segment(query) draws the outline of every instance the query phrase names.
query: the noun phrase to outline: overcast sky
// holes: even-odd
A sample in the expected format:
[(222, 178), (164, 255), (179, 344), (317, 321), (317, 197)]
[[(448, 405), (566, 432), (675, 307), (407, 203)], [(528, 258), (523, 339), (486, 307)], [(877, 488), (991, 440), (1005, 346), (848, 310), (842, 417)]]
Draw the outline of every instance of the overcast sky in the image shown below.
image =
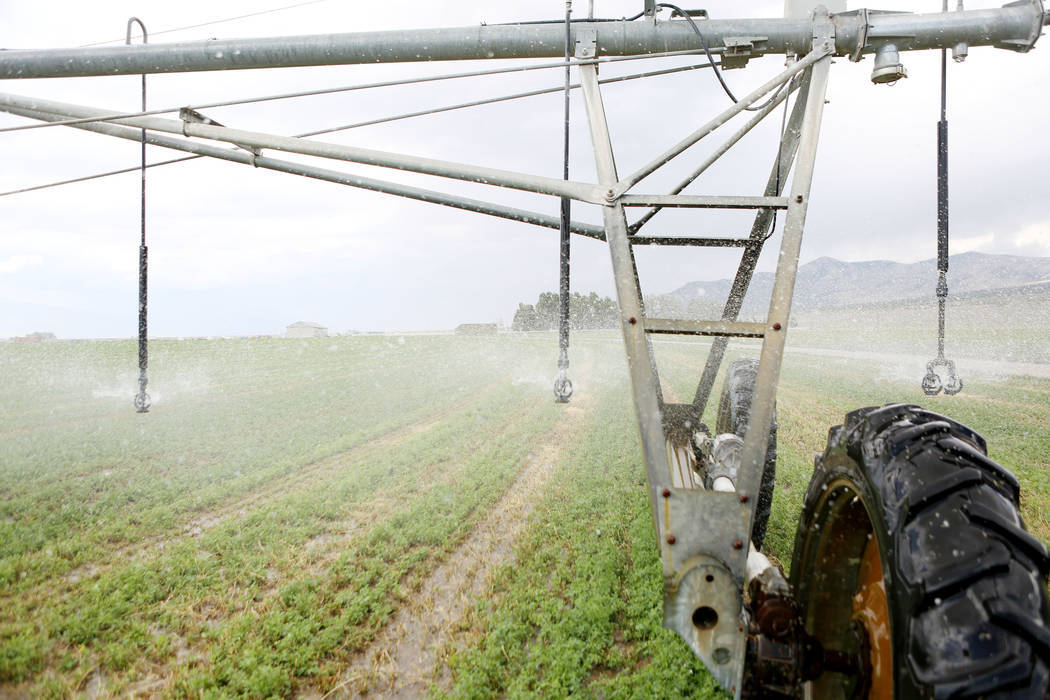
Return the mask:
[[(510, 321), (517, 304), (557, 287), (557, 231), (217, 161), (201, 160), (149, 170), (147, 235), (150, 252), (150, 329), (152, 337), (278, 333), (297, 319), (321, 322), (334, 331), (451, 327), (462, 322)], [(891, 87), (870, 84), (871, 61), (835, 60), (802, 258), (921, 260), (935, 257), (935, 170), (939, 53), (904, 56), (910, 77)], [(61, 337), (130, 337), (136, 334), (139, 178), (133, 173), (0, 199), (0, 338), (47, 330)], [(972, 49), (968, 62), (948, 67), (953, 250), (1050, 257), (1050, 142), (1046, 132), (1050, 44), (1047, 39), (1027, 56), (989, 48)], [(405, 0), (397, 4), (322, 0), (277, 12), (175, 32), (169, 30), (293, 4), (295, 0), (157, 3), (0, 2), (0, 48), (72, 47), (109, 40), (122, 41), (128, 16), (141, 17), (152, 42), (470, 25), (563, 16), (564, 1)], [(326, 135), (323, 140), (549, 175), (561, 175), (561, 95), (553, 95)], [(551, 70), (205, 110), (226, 125), (285, 135), (560, 83), (562, 72)], [(621, 174), (634, 170), (729, 103), (709, 72), (688, 73), (606, 87), (604, 94)], [(273, 70), (149, 76), (149, 106), (174, 106), (478, 68), (447, 63)], [(65, 127), (0, 134), (0, 192), (138, 164), (138, 145)], [(780, 123), (778, 112), (688, 191), (709, 194), (758, 194), (771, 166)], [(138, 109), (138, 76), (104, 78), (6, 81), (0, 90), (115, 110)], [(638, 255), (646, 293), (666, 293), (689, 281), (731, 276), (739, 253), (668, 249)], [(557, 214), (556, 200), (331, 162), (322, 165)], [(605, 244), (573, 238), (573, 290), (614, 294)], [(746, 234), (749, 216), (666, 212), (653, 220), (651, 233)], [(572, 177), (594, 181), (594, 171), (581, 98), (573, 94)], [(780, 71), (783, 59), (769, 56), (725, 76), (738, 95)], [(704, 4), (715, 18), (779, 16), (783, 3), (719, 1)], [(639, 190), (654, 193), (671, 187), (697, 160), (692, 152)], [(696, 59), (654, 59), (603, 67), (602, 78), (684, 63)], [(596, 17), (620, 17), (638, 12), (643, 0), (596, 0)], [(601, 217), (594, 207), (575, 205), (574, 218), (597, 223)], [(942, 3), (927, 0), (891, 8), (939, 12)], [(178, 156), (151, 146), (150, 161)], [(0, 114), (0, 128), (29, 121)], [(575, 1), (574, 16), (585, 16), (588, 3)], [(772, 270), (774, 244), (760, 266)], [(968, 9), (999, 5), (970, 1)]]

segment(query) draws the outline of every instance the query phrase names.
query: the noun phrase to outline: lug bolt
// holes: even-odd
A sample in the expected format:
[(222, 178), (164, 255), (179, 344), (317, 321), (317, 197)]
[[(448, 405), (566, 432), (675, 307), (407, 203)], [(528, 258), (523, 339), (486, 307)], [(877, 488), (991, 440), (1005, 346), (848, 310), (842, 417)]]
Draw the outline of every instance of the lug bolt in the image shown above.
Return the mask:
[(676, 537), (672, 534), (668, 534), (666, 538), (667, 543), (673, 545), (676, 541)]
[(743, 543), (742, 541), (738, 539), (733, 542), (733, 547), (738, 550), (743, 548)]

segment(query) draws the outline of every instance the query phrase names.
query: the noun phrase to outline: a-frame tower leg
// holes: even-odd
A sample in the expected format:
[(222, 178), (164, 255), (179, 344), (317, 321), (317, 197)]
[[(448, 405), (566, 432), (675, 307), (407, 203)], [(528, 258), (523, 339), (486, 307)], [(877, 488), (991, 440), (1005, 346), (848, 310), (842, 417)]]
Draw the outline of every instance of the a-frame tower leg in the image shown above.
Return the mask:
[[(696, 323), (646, 317), (624, 206), (617, 191), (620, 185), (595, 66), (579, 66), (600, 186), (609, 194), (602, 215), (615, 281), (632, 390), (644, 456), (648, 490), (665, 579), (665, 625), (679, 632), (723, 686), (739, 697), (747, 647), (742, 594), (747, 577), (748, 542), (756, 499), (741, 498), (742, 493), (756, 493), (761, 477), (790, 308), (815, 159), (830, 60), (827, 56), (815, 61), (804, 77), (806, 87), (793, 115), (792, 127), (799, 130), (797, 138), (786, 137), (752, 233), (761, 226), (764, 233), (772, 206), (781, 206), (788, 212), (768, 320), (760, 323), (739, 323), (732, 318)], [(665, 407), (650, 338), (650, 333), (677, 333), (764, 338), (749, 433), (745, 437), (736, 494), (684, 487), (673, 483), (665, 430)], [(777, 198), (786, 171), (797, 148), (797, 161), (789, 198)], [(758, 256), (745, 253), (738, 278), (749, 280)], [(739, 308), (726, 308), (726, 313), (735, 316)]]

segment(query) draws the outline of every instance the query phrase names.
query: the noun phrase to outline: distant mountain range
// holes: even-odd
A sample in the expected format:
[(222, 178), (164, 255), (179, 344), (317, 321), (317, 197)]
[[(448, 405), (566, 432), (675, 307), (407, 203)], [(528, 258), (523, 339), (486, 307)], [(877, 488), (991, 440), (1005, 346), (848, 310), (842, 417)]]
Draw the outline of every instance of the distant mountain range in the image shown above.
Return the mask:
[[(887, 261), (845, 262), (828, 257), (822, 257), (799, 267), (795, 292), (794, 308), (799, 310), (838, 307), (856, 304), (879, 303), (934, 297), (937, 279), (936, 259), (931, 259), (909, 264)], [(1050, 282), (1050, 258), (1012, 256), (970, 252), (950, 256), (948, 279), (950, 294), (956, 295), (1002, 288), (1015, 288), (1042, 282)], [(721, 305), (727, 297), (732, 284), (731, 278), (711, 281), (693, 281), (667, 295), (685, 300), (698, 299), (715, 300)], [(756, 273), (744, 304), (744, 314), (765, 311), (768, 307), (774, 277), (773, 273)]]

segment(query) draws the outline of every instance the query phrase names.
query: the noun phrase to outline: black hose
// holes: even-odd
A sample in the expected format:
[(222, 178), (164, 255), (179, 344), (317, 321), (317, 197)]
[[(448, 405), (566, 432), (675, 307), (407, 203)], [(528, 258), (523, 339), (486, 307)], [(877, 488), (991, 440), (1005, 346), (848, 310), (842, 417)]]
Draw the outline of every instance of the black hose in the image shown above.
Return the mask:
[[(667, 8), (685, 19), (698, 38), (715, 75), (727, 96), (735, 103), (739, 102), (723, 78), (721, 69), (715, 64), (714, 59), (701, 31), (690, 15), (679, 7), (669, 3), (657, 3), (656, 8)], [(746, 111), (761, 111), (774, 102), (779, 94), (779, 89), (765, 103), (745, 108)]]

